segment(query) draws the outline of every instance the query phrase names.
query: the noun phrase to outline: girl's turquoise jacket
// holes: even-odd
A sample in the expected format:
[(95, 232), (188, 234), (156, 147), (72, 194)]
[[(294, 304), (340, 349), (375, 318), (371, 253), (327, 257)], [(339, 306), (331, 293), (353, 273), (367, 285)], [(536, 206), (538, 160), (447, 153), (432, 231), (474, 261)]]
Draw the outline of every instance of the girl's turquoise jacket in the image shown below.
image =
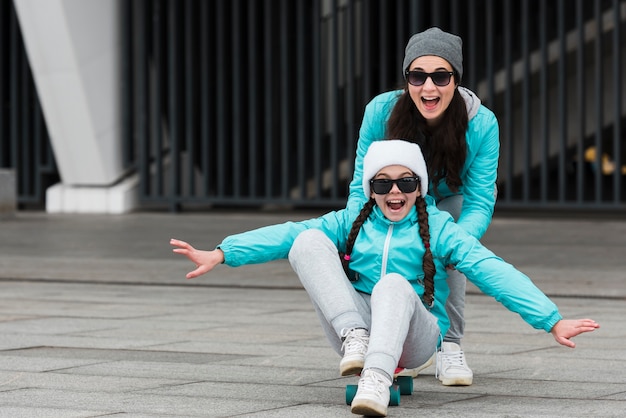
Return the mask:
[[(435, 279), (435, 300), (431, 311), (438, 319), (442, 335), (447, 332), (449, 322), (445, 309), (445, 303), (449, 292), (446, 281), (445, 266), (453, 265), (483, 292), (493, 297), (510, 310), (517, 313), (529, 324), (535, 328), (549, 331), (561, 317), (555, 304), (536, 287), (528, 277), (495, 255), (456, 223), (448, 213), (428, 205), (431, 250), (435, 259), (437, 271)], [(360, 292), (371, 293), (374, 286), (384, 274), (397, 273), (408, 279), (419, 296), (423, 294), (423, 274), (422, 260), (425, 249), (419, 234), (416, 207), (400, 222), (391, 222), (384, 217), (380, 208), (376, 206), (358, 234), (351, 256), (350, 268), (360, 277), (353, 285)], [(346, 209), (326, 214), (318, 218), (269, 226), (227, 237), (218, 247), (224, 252), (225, 264), (233, 267), (287, 258), (295, 238), (304, 230), (314, 228), (321, 230), (334, 242), (340, 252), (345, 250), (346, 239), (358, 212)]]
[[(496, 198), (495, 193), (499, 154), (499, 129), (497, 119), (491, 111), (481, 104), (479, 99), (468, 90), (460, 87), (458, 88), (466, 102), (469, 120), (466, 135), (467, 150), (466, 159), (461, 175), (463, 184), (458, 193), (451, 192), (443, 180), (437, 186), (439, 195), (434, 194), (434, 186), (431, 181), (428, 194), (437, 202), (454, 194), (463, 194), (463, 207), (457, 223), (473, 236), (480, 239), (488, 228), (492, 218)], [(360, 208), (366, 201), (362, 187), (363, 159), (371, 143), (376, 140), (391, 139), (386, 137), (386, 125), (391, 113), (403, 90), (398, 90), (380, 94), (370, 101), (366, 107), (359, 133), (353, 179), (350, 185), (350, 192), (347, 207), (354, 209)]]

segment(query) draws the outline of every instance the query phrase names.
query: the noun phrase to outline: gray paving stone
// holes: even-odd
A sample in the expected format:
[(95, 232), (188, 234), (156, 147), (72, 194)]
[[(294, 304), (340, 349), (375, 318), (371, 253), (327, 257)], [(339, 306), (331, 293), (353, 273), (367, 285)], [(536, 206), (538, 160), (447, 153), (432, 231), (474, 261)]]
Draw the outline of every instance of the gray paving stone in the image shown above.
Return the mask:
[[(219, 265), (213, 274), (191, 281), (183, 279), (191, 265), (172, 254), (167, 241), (173, 236), (210, 248), (226, 234), (289, 219), (296, 220), (310, 217), (305, 213), (256, 214), (216, 213), (179, 215), (147, 213), (112, 216), (63, 216), (19, 213), (12, 219), (3, 220), (0, 241), (0, 417), (9, 417), (281, 417), (353, 417), (345, 403), (345, 385), (357, 379), (338, 377), (338, 356), (329, 348), (309, 299), (286, 261), (234, 269)], [(415, 394), (403, 397), (400, 407), (390, 407), (388, 416), (475, 417), (622, 417), (626, 408), (626, 350), (626, 329), (623, 325), (626, 302), (623, 251), (626, 246), (626, 222), (579, 219), (495, 219), (483, 241), (498, 254), (527, 273), (554, 299), (566, 317), (593, 317), (602, 325), (594, 334), (578, 336), (574, 350), (559, 346), (548, 333), (528, 327), (519, 317), (468, 285), (464, 350), (476, 376), (470, 387), (443, 387), (434, 376), (434, 367), (427, 368), (415, 381)]]

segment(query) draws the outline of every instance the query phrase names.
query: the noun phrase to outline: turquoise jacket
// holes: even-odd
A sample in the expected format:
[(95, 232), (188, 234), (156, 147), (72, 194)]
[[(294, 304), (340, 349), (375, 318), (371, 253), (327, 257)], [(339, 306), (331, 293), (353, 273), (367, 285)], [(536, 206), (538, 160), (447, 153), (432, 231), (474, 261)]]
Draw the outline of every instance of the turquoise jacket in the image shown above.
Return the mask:
[[(462, 186), (457, 193), (451, 192), (443, 180), (437, 185), (439, 196), (434, 193), (434, 186), (431, 181), (428, 194), (437, 202), (443, 198), (456, 194), (463, 194), (463, 206), (457, 223), (473, 236), (480, 239), (487, 229), (491, 221), (496, 200), (495, 193), (499, 154), (499, 129), (497, 119), (491, 111), (481, 104), (479, 99), (470, 91), (460, 86), (459, 90), (465, 100), (468, 111), (469, 122), (466, 134), (467, 148), (466, 161), (461, 173)], [(363, 205), (366, 200), (362, 190), (363, 159), (371, 143), (377, 140), (388, 139), (385, 134), (387, 122), (392, 110), (403, 90), (398, 90), (380, 94), (370, 101), (366, 107), (358, 139), (353, 179), (350, 185), (350, 192), (347, 206), (355, 210)]]
[[(519, 314), (528, 323), (535, 328), (549, 331), (561, 317), (555, 304), (536, 287), (528, 277), (495, 255), (462, 228), (457, 225), (449, 214), (429, 204), (428, 208), (432, 250), (437, 271), (435, 279), (435, 299), (431, 311), (438, 319), (442, 335), (444, 336), (450, 324), (444, 307), (450, 290), (447, 286), (445, 266), (452, 264), (485, 293), (493, 297), (510, 310)], [(417, 215), (415, 208), (400, 222), (392, 222), (386, 219), (377, 205), (369, 218), (363, 225), (354, 244), (350, 266), (359, 278), (353, 285), (358, 290), (365, 293), (371, 293), (374, 286), (382, 276), (391, 273), (398, 273), (407, 279), (419, 295), (423, 294), (423, 272), (422, 259), (425, 250), (418, 232)], [(224, 252), (226, 265), (237, 266), (287, 258), (295, 238), (306, 229), (315, 228), (324, 232), (337, 247), (339, 251), (344, 251), (348, 234), (358, 212), (346, 209), (326, 214), (318, 218), (269, 226), (227, 237), (218, 247)]]

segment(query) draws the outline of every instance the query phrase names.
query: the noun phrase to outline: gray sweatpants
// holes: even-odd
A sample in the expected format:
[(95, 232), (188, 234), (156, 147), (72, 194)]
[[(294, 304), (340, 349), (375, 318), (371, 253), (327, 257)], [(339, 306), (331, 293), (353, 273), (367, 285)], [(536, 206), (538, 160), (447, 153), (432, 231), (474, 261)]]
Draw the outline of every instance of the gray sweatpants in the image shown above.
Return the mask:
[[(444, 341), (460, 344), (461, 339), (463, 338), (465, 325), (464, 315), (466, 288), (466, 276), (454, 269), (448, 269), (447, 283), (450, 290), (448, 299), (445, 308), (450, 321), (450, 325), (449, 329), (444, 337)], [(438, 209), (448, 212), (454, 218), (455, 222), (459, 219), (463, 203), (463, 195), (453, 195), (440, 201), (437, 205)], [(494, 185), (494, 197), (497, 198), (498, 192), (497, 185)]]
[[(449, 296), (445, 306), (446, 311), (450, 321), (450, 326), (443, 341), (456, 343), (460, 345), (461, 339), (463, 338), (465, 325), (464, 314), (466, 286), (466, 277), (461, 273), (455, 269), (447, 269), (448, 276), (447, 283), (450, 290)], [(440, 201), (437, 205), (438, 209), (448, 212), (457, 222), (462, 208), (463, 199), (462, 195), (454, 195)]]
[(343, 270), (336, 247), (322, 231), (312, 229), (303, 232), (296, 238), (289, 254), (289, 261), (311, 299), (319, 317), (325, 333), (333, 349), (341, 355), (341, 330), (345, 328), (364, 328), (370, 331), (370, 340), (365, 360), (365, 368), (377, 368), (392, 376), (396, 367), (415, 368), (425, 363), (435, 352), (440, 338), (440, 331), (436, 317), (425, 308), (417, 294), (407, 280), (398, 274), (387, 274), (375, 286), (371, 296), (357, 291), (349, 281)]

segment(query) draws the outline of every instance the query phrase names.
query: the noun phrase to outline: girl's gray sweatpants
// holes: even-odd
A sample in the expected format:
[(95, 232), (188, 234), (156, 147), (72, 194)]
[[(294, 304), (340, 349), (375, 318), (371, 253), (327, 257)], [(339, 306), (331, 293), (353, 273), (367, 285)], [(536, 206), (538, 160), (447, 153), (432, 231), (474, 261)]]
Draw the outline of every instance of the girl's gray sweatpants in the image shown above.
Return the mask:
[(375, 286), (371, 295), (358, 292), (353, 286), (345, 274), (340, 261), (337, 248), (322, 231), (311, 229), (303, 232), (296, 238), (289, 254), (289, 261), (311, 299), (319, 317), (325, 333), (333, 349), (341, 355), (341, 330), (345, 328), (364, 328), (369, 330), (370, 338), (364, 368), (377, 368), (392, 376), (396, 367), (415, 368), (425, 363), (436, 351), (440, 337), (440, 331), (436, 317), (426, 309), (415, 291), (406, 279), (395, 273), (385, 275)]

